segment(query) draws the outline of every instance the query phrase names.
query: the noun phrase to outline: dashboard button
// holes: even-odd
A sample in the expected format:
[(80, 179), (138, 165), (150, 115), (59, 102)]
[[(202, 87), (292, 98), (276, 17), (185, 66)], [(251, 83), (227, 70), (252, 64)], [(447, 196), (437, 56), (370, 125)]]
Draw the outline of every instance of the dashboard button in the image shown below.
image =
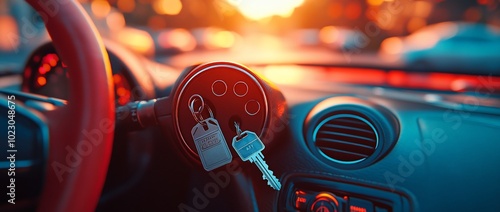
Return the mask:
[(247, 94), (249, 89), (248, 84), (242, 81), (237, 81), (233, 87), (234, 94), (239, 97), (243, 97)]
[(211, 88), (212, 86), (212, 92), (215, 96), (219, 97), (225, 95), (227, 91), (227, 84), (222, 80), (217, 80), (213, 82)]
[(321, 193), (317, 195), (315, 200), (312, 204), (311, 209), (310, 211), (315, 212), (338, 212), (339, 203), (335, 196), (329, 193)]
[(308, 199), (308, 195), (304, 191), (298, 190), (295, 193), (295, 208), (301, 211), (306, 211), (307, 209)]
[(358, 198), (350, 197), (349, 200), (349, 212), (374, 212), (374, 207), (372, 202)]
[(255, 115), (259, 112), (261, 107), (259, 102), (255, 100), (249, 100), (245, 105), (245, 110), (247, 114), (251, 116)]

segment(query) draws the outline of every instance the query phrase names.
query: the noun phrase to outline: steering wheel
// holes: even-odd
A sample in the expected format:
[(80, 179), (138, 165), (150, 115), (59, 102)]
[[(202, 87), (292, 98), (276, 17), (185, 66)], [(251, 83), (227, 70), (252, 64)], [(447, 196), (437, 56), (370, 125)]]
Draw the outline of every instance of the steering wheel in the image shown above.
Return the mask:
[(49, 151), (44, 186), (39, 200), (38, 211), (93, 211), (97, 205), (105, 180), (111, 154), (114, 131), (115, 111), (110, 63), (101, 38), (97, 31), (95, 26), (79, 3), (74, 1), (38, 0), (26, 0), (41, 16), (52, 39), (56, 49), (71, 72), (68, 104), (43, 114), (49, 127)]

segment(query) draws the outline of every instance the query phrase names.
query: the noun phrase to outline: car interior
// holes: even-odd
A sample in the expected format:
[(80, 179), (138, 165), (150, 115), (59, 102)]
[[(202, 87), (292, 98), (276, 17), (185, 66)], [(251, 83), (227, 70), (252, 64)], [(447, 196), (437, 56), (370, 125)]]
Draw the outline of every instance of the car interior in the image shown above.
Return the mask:
[(0, 2), (0, 122), (2, 140), (0, 151), (1, 211), (218, 211), (369, 212), (466, 211), (500, 211), (500, 86), (500, 0), (131, 0), (5, 0)]

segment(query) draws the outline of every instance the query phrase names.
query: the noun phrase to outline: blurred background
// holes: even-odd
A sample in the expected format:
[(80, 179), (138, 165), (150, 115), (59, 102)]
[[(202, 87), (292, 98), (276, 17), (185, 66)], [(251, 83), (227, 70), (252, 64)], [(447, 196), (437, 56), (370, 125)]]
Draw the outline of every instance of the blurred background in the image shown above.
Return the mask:
[[(187, 63), (171, 59), (176, 55), (187, 52), (203, 52), (189, 59), (191, 63), (196, 62), (196, 58), (218, 59), (217, 52), (231, 52), (231, 59), (265, 63), (271, 58), (289, 54), (282, 49), (307, 51), (315, 47), (331, 53), (342, 53), (346, 55), (365, 55), (376, 54), (386, 58), (392, 58), (396, 54), (406, 62), (421, 61), (422, 55), (414, 52), (439, 46), (441, 42), (457, 37), (460, 42), (454, 41), (453, 45), (461, 45), (466, 40), (465, 45), (476, 44), (478, 39), (493, 43), (487, 44), (498, 48), (500, 19), (500, 0), (279, 0), (274, 1), (266, 0), (80, 0), (98, 27), (104, 38), (120, 43), (139, 53), (164, 63), (182, 66)], [(41, 20), (22, 0), (2, 0), (0, 4), (0, 34), (4, 36), (0, 41), (0, 55), (4, 58), (0, 63), (13, 65), (15, 60), (25, 57), (37, 43), (43, 43), (48, 39)], [(406, 39), (408, 35), (417, 34), (421, 31), (425, 33), (413, 39)], [(442, 22), (448, 22), (437, 27), (428, 27)], [(298, 58), (290, 55), (286, 58)], [(453, 50), (447, 47), (443, 49)]]

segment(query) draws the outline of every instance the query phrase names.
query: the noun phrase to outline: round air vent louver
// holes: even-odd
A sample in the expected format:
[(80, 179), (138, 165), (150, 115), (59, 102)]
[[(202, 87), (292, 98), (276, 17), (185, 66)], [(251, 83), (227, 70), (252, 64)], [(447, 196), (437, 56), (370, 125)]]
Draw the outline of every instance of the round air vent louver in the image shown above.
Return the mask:
[(326, 118), (320, 122), (314, 131), (313, 138), (314, 144), (319, 150), (319, 152), (327, 158), (336, 162), (346, 164), (357, 163), (364, 160), (375, 152), (378, 145), (378, 134), (374, 126), (364, 118), (360, 116), (352, 114), (338, 114)]
[(386, 155), (396, 142), (399, 136), (400, 126), (396, 117), (386, 108), (371, 101), (357, 97), (347, 96), (337, 96), (322, 100), (313, 107), (306, 118), (304, 128), (305, 138), (308, 147), (314, 155), (324, 162), (338, 168), (349, 169), (355, 169), (364, 167), (374, 163)]

